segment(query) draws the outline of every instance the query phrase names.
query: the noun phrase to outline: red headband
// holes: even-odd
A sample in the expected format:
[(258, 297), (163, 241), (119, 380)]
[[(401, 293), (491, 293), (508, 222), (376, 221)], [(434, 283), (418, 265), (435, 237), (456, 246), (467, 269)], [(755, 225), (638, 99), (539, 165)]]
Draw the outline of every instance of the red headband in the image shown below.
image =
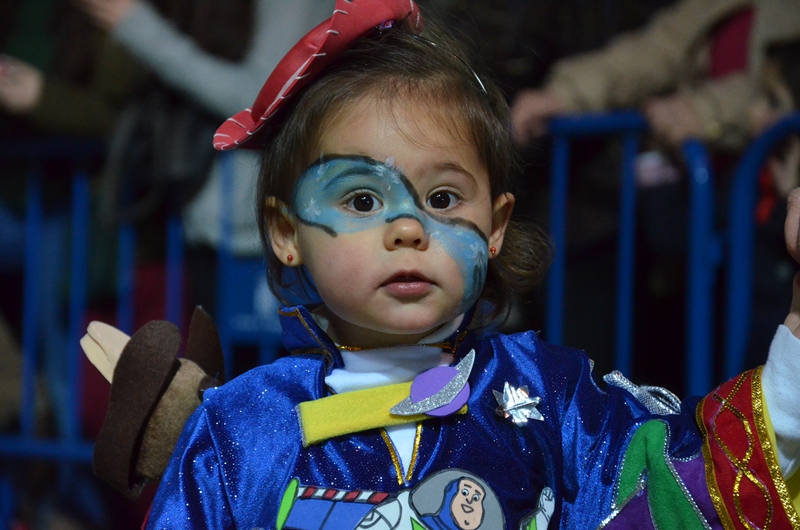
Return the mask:
[(301, 39), (279, 63), (264, 84), (251, 108), (238, 113), (220, 126), (214, 136), (214, 147), (218, 150), (228, 150), (240, 146), (253, 149), (263, 147), (257, 138), (257, 133), (271, 116), (279, 109), (287, 98), (304, 86), (366, 32), (389, 21), (407, 21), (410, 30), (417, 34), (421, 33), (422, 21), (420, 11), (413, 0), (336, 0), (335, 8), (331, 17), (319, 25)]

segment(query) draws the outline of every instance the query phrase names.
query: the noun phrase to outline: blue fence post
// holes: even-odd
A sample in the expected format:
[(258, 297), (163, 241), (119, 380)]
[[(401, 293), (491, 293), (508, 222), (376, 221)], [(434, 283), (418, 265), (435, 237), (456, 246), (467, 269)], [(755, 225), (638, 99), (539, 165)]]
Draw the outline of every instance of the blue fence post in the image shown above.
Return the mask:
[(566, 219), (570, 141), (577, 137), (617, 134), (623, 134), (624, 157), (622, 171), (620, 229), (620, 240), (618, 250), (616, 344), (615, 366), (629, 374), (632, 361), (634, 263), (635, 259), (635, 225), (636, 191), (634, 172), (634, 161), (638, 148), (638, 137), (648, 128), (645, 119), (639, 112), (616, 112), (618, 113), (562, 117), (552, 120), (549, 128), (554, 137), (551, 182), (550, 229), (554, 243), (553, 260), (548, 276), (546, 338), (550, 342), (561, 343), (563, 339), (564, 305), (566, 257)]
[(714, 211), (713, 176), (706, 149), (703, 144), (695, 140), (690, 140), (684, 144), (683, 151), (689, 173), (690, 198), (689, 231), (689, 247), (687, 269), (689, 290), (687, 298), (685, 383), (687, 395), (705, 395), (711, 388), (714, 380), (712, 359), (714, 326), (713, 307), (715, 280), (719, 256), (714, 256)]
[(135, 260), (136, 233), (131, 223), (124, 222), (119, 226), (118, 246), (117, 279), (117, 327), (129, 335), (133, 334), (134, 319)]
[(79, 421), (80, 417), (81, 360), (80, 339), (84, 333), (85, 319), (87, 302), (90, 205), (90, 193), (89, 178), (85, 171), (77, 171), (73, 178), (73, 186), (71, 240), (72, 244), (70, 280), (68, 346), (68, 363), (70, 390), (67, 395), (68, 403), (65, 409), (68, 417), (66, 437), (70, 441), (78, 440), (80, 433)]
[(636, 198), (635, 161), (639, 146), (638, 133), (628, 133), (624, 135), (623, 152), (619, 230), (620, 236), (618, 248), (617, 281), (617, 294), (616, 345), (615, 368), (625, 374), (631, 374), (632, 368), (633, 321), (635, 273)]
[(567, 135), (556, 133), (553, 148), (551, 179), (550, 228), (554, 244), (553, 260), (548, 273), (546, 337), (549, 342), (561, 345), (563, 338), (564, 304), (566, 265), (566, 211), (567, 205), (569, 154), (569, 141)]
[(731, 378), (743, 370), (749, 333), (752, 295), (752, 264), (754, 231), (753, 214), (756, 203), (757, 176), (761, 167), (775, 144), (789, 134), (800, 132), (800, 113), (785, 118), (766, 131), (750, 145), (739, 163), (734, 179), (730, 202), (729, 235), (728, 239), (730, 251), (726, 293), (725, 357), (724, 378)]
[(167, 264), (166, 287), (166, 319), (181, 327), (183, 314), (183, 288), (185, 253), (182, 222), (177, 214), (170, 217), (167, 222)]
[(23, 437), (33, 437), (35, 427), (36, 376), (38, 363), (41, 286), (41, 251), (38, 243), (41, 241), (43, 232), (42, 179), (40, 164), (32, 162), (28, 176), (26, 204), (25, 263), (23, 305), (23, 329), (22, 333), (23, 373), (21, 428)]

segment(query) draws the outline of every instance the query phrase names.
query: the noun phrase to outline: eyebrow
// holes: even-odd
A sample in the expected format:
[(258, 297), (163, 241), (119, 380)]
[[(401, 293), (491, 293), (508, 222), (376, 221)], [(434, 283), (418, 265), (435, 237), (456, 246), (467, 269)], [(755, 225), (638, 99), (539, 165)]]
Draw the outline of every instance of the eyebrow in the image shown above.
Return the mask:
[(434, 165), (434, 169), (438, 171), (452, 171), (464, 175), (470, 179), (476, 184), (478, 183), (477, 178), (469, 171), (459, 164), (452, 162), (446, 162), (442, 163), (438, 163)]

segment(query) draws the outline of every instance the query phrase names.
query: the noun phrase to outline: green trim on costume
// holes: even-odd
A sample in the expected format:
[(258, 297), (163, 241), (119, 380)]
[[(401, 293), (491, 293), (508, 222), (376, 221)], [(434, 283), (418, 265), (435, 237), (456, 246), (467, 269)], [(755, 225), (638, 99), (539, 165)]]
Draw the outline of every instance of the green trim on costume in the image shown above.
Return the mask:
[(285, 490), (279, 506), (278, 514), (276, 520), (276, 530), (280, 530), (284, 527), (294, 503), (299, 486), (299, 481), (296, 477), (290, 480), (290, 481)]
[(625, 453), (622, 470), (619, 475), (615, 505), (618, 509), (639, 490), (641, 481), (646, 481), (647, 497), (653, 521), (656, 527), (661, 529), (678, 528), (689, 530), (702, 530), (707, 527), (702, 520), (667, 462), (667, 424), (658, 420), (650, 420), (639, 427), (634, 434)]

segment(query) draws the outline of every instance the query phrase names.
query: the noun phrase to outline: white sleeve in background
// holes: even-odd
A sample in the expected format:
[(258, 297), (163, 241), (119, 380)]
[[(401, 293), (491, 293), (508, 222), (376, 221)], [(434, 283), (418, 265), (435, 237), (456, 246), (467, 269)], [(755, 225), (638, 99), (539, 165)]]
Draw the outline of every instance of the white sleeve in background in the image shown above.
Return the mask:
[(785, 325), (780, 325), (770, 347), (769, 355), (762, 374), (762, 386), (765, 401), (776, 436), (778, 461), (785, 478), (791, 477), (800, 465), (800, 342)]
[(191, 37), (183, 34), (167, 21), (146, 1), (135, 2), (129, 14), (118, 24), (113, 33), (114, 38), (146, 66), (153, 70), (166, 84), (186, 94), (212, 112), (226, 118), (250, 106), (270, 72), (285, 54), (304, 34), (332, 14), (334, 0), (257, 0), (254, 4), (254, 19), (250, 48), (241, 62), (233, 62), (213, 56), (197, 46)]

